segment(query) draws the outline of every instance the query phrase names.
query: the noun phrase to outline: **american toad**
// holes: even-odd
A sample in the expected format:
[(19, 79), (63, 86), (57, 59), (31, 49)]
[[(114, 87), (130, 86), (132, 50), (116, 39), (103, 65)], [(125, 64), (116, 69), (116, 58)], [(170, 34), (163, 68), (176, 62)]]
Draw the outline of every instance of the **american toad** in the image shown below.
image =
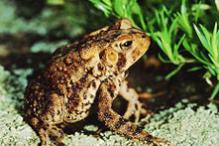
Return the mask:
[[(128, 120), (130, 116), (134, 113), (138, 120), (141, 109), (141, 105), (138, 99), (138, 95), (133, 89), (129, 89), (125, 80), (125, 71), (132, 65), (145, 53), (149, 46), (150, 40), (145, 33), (137, 29), (133, 28), (130, 21), (124, 19), (117, 21), (114, 25), (105, 27), (99, 30), (86, 35), (81, 39), (54, 52), (44, 71), (28, 84), (25, 95), (25, 119), (37, 133), (41, 141), (40, 145), (46, 145), (49, 138), (57, 145), (65, 145), (62, 141), (64, 134), (63, 130), (59, 125), (67, 125), (77, 122), (86, 118), (89, 114), (91, 106), (96, 98), (98, 103), (98, 119), (104, 123), (109, 128), (132, 139), (136, 139), (155, 145), (160, 145), (161, 140), (140, 129), (140, 128)], [(128, 109), (124, 116), (121, 116), (112, 109), (112, 102), (119, 94), (129, 101)]]

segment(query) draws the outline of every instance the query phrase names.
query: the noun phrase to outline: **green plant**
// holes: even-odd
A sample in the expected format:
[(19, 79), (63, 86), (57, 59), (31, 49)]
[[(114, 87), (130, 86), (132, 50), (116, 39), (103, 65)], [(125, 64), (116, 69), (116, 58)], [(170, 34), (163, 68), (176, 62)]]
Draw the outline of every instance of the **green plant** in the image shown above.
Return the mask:
[[(150, 8), (153, 13), (149, 13), (154, 17), (146, 16), (148, 12), (146, 6), (139, 5), (136, 0), (125, 1), (111, 0), (90, 0), (94, 6), (104, 12), (107, 17), (111, 16), (115, 16), (121, 18), (127, 18), (131, 20), (136, 25), (144, 30), (150, 32), (148, 33), (157, 44), (161, 50), (162, 54), (159, 51), (158, 55), (160, 59), (165, 63), (170, 63), (176, 65), (176, 68), (167, 75), (166, 79), (170, 78), (174, 75), (185, 65), (189, 63), (194, 63), (195, 67), (189, 69), (195, 71), (201, 68), (197, 65), (201, 63), (203, 68), (207, 70), (207, 72), (204, 77), (208, 83), (212, 85), (210, 78), (214, 75), (219, 81), (218, 68), (218, 64), (219, 64), (217, 48), (218, 46), (217, 42), (219, 42), (218, 33), (216, 24), (214, 31), (212, 35), (204, 28), (212, 25), (208, 23), (204, 23), (200, 31), (196, 26), (193, 28), (192, 24), (202, 22), (207, 22), (210, 20), (208, 18), (213, 16), (208, 16), (205, 10), (210, 10), (214, 12), (216, 8), (213, 9), (212, 7), (200, 0), (200, 1), (193, 2), (185, 0), (181, 0), (181, 5), (177, 5), (177, 2), (173, 1), (170, 2), (168, 1), (163, 2), (161, 8), (151, 4), (155, 1), (151, 2)], [(219, 91), (219, 82), (214, 88), (211, 97), (212, 100)], [(137, 14), (138, 17), (141, 23), (140, 24), (134, 19), (133, 14)], [(197, 49), (201, 43), (204, 47), (206, 49), (201, 51)], [(186, 51), (191, 53), (191, 56), (185, 55)], [(194, 32), (198, 33), (198, 39), (197, 37)], [(218, 17), (218, 13), (211, 13), (217, 15)], [(146, 8), (145, 12), (142, 8)]]
[[(166, 79), (168, 79), (177, 73), (182, 67), (185, 63), (190, 61), (181, 55), (179, 50), (183, 40), (184, 40), (185, 35), (184, 35), (177, 40), (177, 35), (179, 35), (179, 31), (175, 31), (179, 28), (178, 23), (178, 18), (172, 19), (169, 18), (171, 13), (172, 12), (168, 11), (166, 7), (162, 7), (162, 9), (160, 10), (156, 10), (155, 13), (155, 19), (154, 23), (157, 24), (157, 27), (152, 26), (148, 27), (150, 28), (150, 34), (153, 39), (158, 45), (162, 51), (165, 55), (164, 57), (159, 53), (159, 59), (166, 63), (171, 63), (178, 66), (178, 67), (171, 72), (166, 76)], [(156, 27), (156, 31), (155, 29)]]
[[(134, 24), (137, 28), (138, 26), (136, 22), (137, 21), (140, 23), (140, 27), (144, 30), (146, 30), (146, 25), (145, 23), (143, 14), (141, 8), (137, 2), (137, 0), (90, 0), (88, 1), (92, 2), (95, 7), (99, 9), (108, 17), (112, 15), (121, 18), (126, 18), (132, 21), (133, 25)], [(138, 19), (136, 20), (136, 15)]]
[[(189, 19), (190, 14), (187, 9), (186, 4), (186, 0), (182, 0), (182, 3), (180, 8), (180, 12), (176, 12), (174, 16), (175, 16), (175, 20), (177, 21), (177, 25), (178, 24), (180, 29), (182, 29), (183, 33), (184, 31), (186, 35), (190, 38), (192, 38), (193, 34), (193, 29)], [(197, 13), (196, 16), (198, 16)]]
[(203, 25), (200, 25), (200, 27), (198, 27), (195, 25), (194, 24), (195, 31), (201, 43), (202, 47), (202, 50), (197, 44), (191, 43), (186, 39), (183, 44), (184, 44), (184, 47), (195, 57), (198, 62), (202, 64), (202, 66), (206, 71), (204, 77), (209, 84), (212, 85), (212, 83), (210, 79), (212, 76), (216, 77), (216, 78), (218, 82), (214, 88), (214, 89), (211, 95), (210, 99), (212, 99), (216, 96), (219, 91), (219, 30), (217, 26), (217, 23), (215, 23), (213, 33), (209, 32)]

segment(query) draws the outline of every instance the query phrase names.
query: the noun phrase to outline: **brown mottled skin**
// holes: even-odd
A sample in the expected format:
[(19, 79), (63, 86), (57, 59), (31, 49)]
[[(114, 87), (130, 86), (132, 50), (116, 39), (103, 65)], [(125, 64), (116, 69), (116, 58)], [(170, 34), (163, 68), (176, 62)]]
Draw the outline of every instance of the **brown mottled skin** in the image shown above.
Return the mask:
[[(26, 97), (25, 110), (26, 114), (24, 119), (29, 123), (39, 136), (41, 141), (40, 145), (46, 145), (48, 139), (52, 140), (56, 145), (65, 145), (62, 141), (64, 134), (62, 129), (58, 125), (62, 124), (65, 125), (71, 124), (84, 119), (88, 116), (91, 107), (96, 97), (98, 102), (98, 119), (104, 123), (108, 128), (133, 139), (137, 139), (156, 146), (161, 145), (162, 140), (159, 139), (142, 130), (137, 126), (128, 120), (131, 115), (135, 114), (138, 119), (139, 117), (141, 105), (136, 96), (138, 94), (133, 90), (128, 89), (125, 79), (125, 71), (132, 65), (145, 53), (149, 46), (150, 40), (145, 33), (132, 27), (131, 23), (127, 20), (122, 19), (110, 27), (105, 27), (97, 31), (84, 36), (81, 40), (79, 40), (56, 51), (47, 65), (45, 69), (40, 75), (30, 82), (26, 90), (25, 97)], [(123, 118), (112, 109), (112, 102), (119, 94), (129, 101), (128, 109)], [(133, 95), (133, 97), (127, 97)], [(136, 115), (135, 111), (138, 111)]]

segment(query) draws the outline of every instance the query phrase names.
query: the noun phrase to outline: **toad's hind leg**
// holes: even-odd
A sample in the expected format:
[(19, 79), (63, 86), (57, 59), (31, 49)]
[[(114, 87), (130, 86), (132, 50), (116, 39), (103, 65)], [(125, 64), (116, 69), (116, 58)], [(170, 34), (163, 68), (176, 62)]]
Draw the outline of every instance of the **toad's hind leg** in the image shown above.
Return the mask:
[(142, 115), (146, 115), (148, 113), (146, 109), (143, 108), (143, 104), (139, 101), (139, 97), (137, 92), (132, 88), (130, 88), (128, 87), (128, 83), (127, 81), (123, 81), (119, 90), (119, 95), (121, 95), (124, 99), (128, 101), (128, 106), (126, 111), (123, 116), (125, 119), (129, 119), (133, 114), (135, 117), (135, 123), (138, 123), (140, 119), (141, 114)]
[(59, 124), (63, 122), (63, 114), (60, 114), (64, 112), (63, 107), (63, 96), (60, 95), (55, 92), (51, 92), (49, 95), (49, 104), (46, 106), (47, 108), (46, 112), (43, 113), (42, 118), (44, 119), (43, 121), (48, 124), (47, 129), (49, 136), (53, 143), (60, 146), (64, 146), (65, 145), (62, 141), (64, 136), (64, 133), (62, 129), (57, 126)]
[(66, 145), (62, 142), (64, 135), (64, 134), (63, 130), (59, 128), (55, 125), (50, 125), (43, 122), (37, 118), (35, 117), (33, 117), (31, 118), (27, 120), (26, 120), (31, 126), (37, 134), (39, 136), (40, 140), (39, 146), (46, 146), (48, 144), (48, 140), (51, 139), (53, 143), (59, 146), (64, 146)]
[(53, 143), (59, 146), (67, 146), (63, 143), (64, 133), (62, 129), (57, 127), (58, 126), (51, 126), (49, 130), (49, 135), (50, 139), (54, 142)]
[(43, 122), (36, 117), (25, 117), (26, 122), (30, 123), (29, 124), (33, 129), (39, 137), (40, 139), (40, 143), (37, 145), (42, 146), (46, 146), (49, 138), (49, 135), (47, 130), (47, 126), (43, 124)]
[(162, 146), (163, 144), (167, 144), (167, 142), (163, 140), (156, 137), (154, 137), (147, 132), (144, 131), (136, 125), (129, 121), (125, 119), (114, 111), (112, 109), (112, 102), (116, 95), (114, 94), (117, 92), (113, 91), (112, 90), (112, 83), (105, 82), (100, 86), (99, 95), (99, 103), (98, 108), (99, 106), (99, 111), (98, 116), (99, 120), (104, 122), (106, 126), (115, 131), (119, 133), (127, 136), (130, 138), (140, 140), (148, 144), (155, 146)]
[[(55, 143), (56, 144), (62, 146), (65, 144), (62, 141), (62, 140), (64, 133), (57, 125), (61, 123), (63, 120), (63, 114), (61, 114), (63, 110), (63, 105), (62, 107), (63, 102), (62, 97), (54, 92), (52, 92), (47, 94), (47, 96), (37, 96), (43, 101), (47, 100), (47, 102), (42, 102), (35, 100), (34, 100), (33, 96), (29, 96), (33, 98), (32, 99), (30, 103), (26, 105), (26, 112), (25, 119), (31, 126), (38, 135), (40, 139), (40, 144), (41, 146), (45, 146), (50, 138), (54, 144)], [(39, 102), (39, 105), (32, 108), (33, 107), (29, 106), (34, 104), (34, 102)]]

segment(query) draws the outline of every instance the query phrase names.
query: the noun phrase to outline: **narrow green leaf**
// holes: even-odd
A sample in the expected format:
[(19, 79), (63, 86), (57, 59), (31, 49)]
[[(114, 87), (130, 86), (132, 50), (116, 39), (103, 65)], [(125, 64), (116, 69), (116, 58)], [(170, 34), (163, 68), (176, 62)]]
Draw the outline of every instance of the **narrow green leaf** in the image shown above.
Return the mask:
[(158, 57), (162, 62), (167, 63), (171, 63), (169, 60), (165, 59), (164, 58), (159, 52)]
[(212, 94), (211, 93), (210, 99), (211, 101), (214, 100), (214, 99), (218, 93), (219, 91), (219, 81), (214, 88)]
[(197, 46), (198, 45), (193, 44), (189, 44), (187, 39), (184, 39), (183, 44), (184, 48), (197, 59), (197, 60), (205, 65), (208, 65), (209, 63), (209, 62), (205, 60), (208, 60), (204, 54), (200, 51), (198, 51)]
[(188, 72), (193, 72), (198, 71), (204, 68), (200, 66), (195, 66), (197, 67), (193, 67), (189, 69), (188, 68)]
[(203, 33), (202, 32), (203, 37), (205, 37), (207, 48), (206, 46), (206, 51), (207, 49), (209, 53), (213, 54), (212, 49), (211, 42), (210, 42), (212, 34), (202, 25), (200, 25), (201, 29)]
[(103, 3), (102, 0), (88, 0), (92, 3), (93, 3), (94, 6), (98, 9), (102, 11), (106, 17), (110, 17), (108, 16), (112, 15), (113, 11), (112, 13), (112, 9), (111, 5), (106, 4), (108, 3)]
[(212, 49), (213, 54), (212, 55), (213, 58), (212, 59), (217, 62), (218, 60), (218, 54), (219, 56), (218, 52), (219, 54), (218, 50), (219, 48), (217, 48), (218, 45), (217, 44), (219, 40), (217, 40), (217, 23), (215, 23), (214, 30), (213, 31), (211, 43)]
[(111, 0), (102, 0), (103, 2), (104, 3), (109, 6), (112, 7), (112, 3)]
[(184, 65), (185, 64), (181, 64), (179, 65), (172, 71), (167, 75), (166, 75), (165, 79), (168, 80), (172, 77), (179, 72)]
[(115, 11), (117, 14), (118, 15), (122, 17), (127, 18), (126, 12), (127, 0), (114, 0), (113, 3), (113, 7)]
[(137, 14), (138, 17), (141, 25), (141, 27), (144, 31), (146, 28), (146, 24), (145, 23), (143, 14), (141, 8), (137, 2), (136, 0), (131, 0), (130, 3), (130, 4), (132, 8), (132, 12), (136, 14)]
[(180, 37), (180, 39), (177, 44), (174, 45), (174, 51), (173, 49), (174, 53), (174, 54), (178, 54), (178, 49), (179, 51), (180, 46), (184, 40), (185, 39), (185, 35), (184, 33), (182, 37)]
[[(171, 37), (171, 35), (174, 31), (176, 34), (178, 25), (177, 23), (177, 19), (175, 18), (172, 22), (169, 29), (169, 34)], [(167, 27), (166, 25), (165, 27)]]
[(209, 49), (208, 39), (207, 41), (205, 36), (203, 35), (205, 34), (202, 34), (199, 30), (195, 24), (194, 26), (195, 30), (201, 42), (205, 49), (206, 48), (208, 51)]

